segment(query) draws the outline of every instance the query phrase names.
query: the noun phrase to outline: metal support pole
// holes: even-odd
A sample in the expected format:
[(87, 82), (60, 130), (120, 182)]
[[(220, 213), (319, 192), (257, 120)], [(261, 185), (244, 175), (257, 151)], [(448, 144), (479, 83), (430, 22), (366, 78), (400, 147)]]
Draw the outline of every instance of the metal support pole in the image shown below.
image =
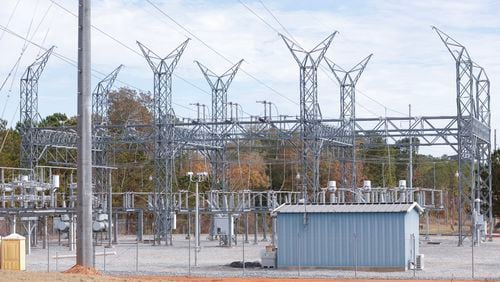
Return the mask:
[(114, 222), (113, 229), (114, 227), (113, 236), (113, 242), (114, 244), (118, 244), (118, 230), (119, 230), (118, 226), (119, 218), (119, 214), (117, 213), (116, 212), (114, 218)]
[(197, 180), (195, 183), (195, 231), (195, 266), (197, 266), (197, 262), (199, 249), (199, 194), (198, 196), (199, 190), (199, 183)]
[(423, 239), (428, 240), (429, 240), (429, 210), (427, 209), (425, 209), (425, 213), (426, 225), (426, 231), (425, 238)]
[(104, 247), (103, 250), (104, 250), (103, 253), (103, 271), (106, 272), (106, 247)]
[[(74, 216), (72, 213), (70, 216), (70, 222), (68, 238), (69, 248), (70, 251), (73, 251), (74, 249), (75, 242), (74, 241), (75, 237), (74, 236), (75, 232), (74, 223)], [(89, 239), (92, 241), (92, 238)]]
[(138, 272), (139, 260), (139, 241), (136, 241), (136, 259), (135, 264), (136, 262), (135, 268), (136, 272)]
[(248, 235), (249, 221), (249, 216), (247, 211), (245, 214), (245, 240), (244, 238), (245, 243), (249, 243), (248, 239)]
[(494, 129), (494, 136), (493, 134), (494, 138), (494, 143), (492, 144), (494, 144), (493, 148), (493, 152), (496, 151), (497, 147), (497, 131), (498, 130)]
[(267, 214), (265, 211), (262, 216), (262, 223), (263, 237), (262, 241), (268, 241), (267, 236)]
[[(434, 161), (433, 164), (433, 189), (436, 189), (436, 165)], [(432, 200), (434, 201), (434, 196)]]
[(111, 246), (112, 244), (112, 229), (113, 231), (112, 224), (112, 214), (113, 216), (112, 209), (112, 178), (111, 169), (109, 170), (108, 181), (108, 225), (109, 223), (108, 230), (108, 246)]
[(10, 232), (11, 234), (16, 233), (16, 215), (13, 215), (11, 219), (10, 217)]
[(276, 222), (277, 220), (275, 216), (273, 216), (272, 219), (272, 236), (271, 240), (272, 240), (271, 242), (274, 247), (276, 244), (276, 236), (277, 222)]
[(143, 241), (144, 227), (144, 213), (143, 209), (139, 209), (137, 215), (137, 239), (140, 243), (141, 242)]
[(43, 244), (43, 249), (47, 248), (48, 242), (48, 218), (46, 215), (44, 218), (44, 224), (43, 231), (44, 229)]
[(191, 211), (189, 211), (188, 214), (188, 230), (187, 234), (188, 242), (188, 276), (192, 275), (191, 274)]
[(232, 236), (234, 227), (233, 222), (232, 215), (230, 211), (229, 210), (229, 202), (227, 206), (228, 210), (228, 214), (227, 212), (228, 219), (228, 223), (227, 238), (227, 246), (230, 247), (232, 246)]
[(258, 213), (256, 212), (254, 213), (255, 217), (254, 220), (255, 218), (254, 235), (254, 244), (258, 244)]
[(411, 104), (409, 104), (409, 132), (408, 130), (409, 138), (409, 185), (410, 193), (412, 193), (413, 185), (413, 150), (411, 130), (412, 125), (411, 120)]
[(49, 248), (50, 244), (48, 240), (47, 243), (47, 272), (50, 272), (50, 246)]
[(27, 238), (26, 243), (27, 243), (26, 254), (29, 255), (31, 254), (32, 236), (31, 220), (28, 220), (27, 234)]
[(91, 128), (91, 109), (92, 105), (91, 100), (91, 8), (91, 0), (79, 0), (78, 35), (78, 121), (78, 149), (77, 168), (78, 182), (77, 231), (78, 235), (77, 237), (76, 264), (88, 267), (93, 266), (92, 222), (92, 160), (91, 151), (92, 147)]
[(245, 242), (246, 244), (245, 240), (242, 240), (242, 257), (243, 271), (243, 275), (245, 275), (245, 267), (246, 269), (245, 260)]

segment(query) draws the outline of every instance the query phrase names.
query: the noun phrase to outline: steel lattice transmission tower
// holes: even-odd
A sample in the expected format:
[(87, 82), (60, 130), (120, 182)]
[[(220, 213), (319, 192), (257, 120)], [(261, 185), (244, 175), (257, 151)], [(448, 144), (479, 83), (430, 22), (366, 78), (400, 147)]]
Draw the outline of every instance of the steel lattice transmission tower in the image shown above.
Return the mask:
[(225, 153), (226, 141), (225, 135), (229, 132), (227, 132), (228, 125), (224, 123), (228, 121), (227, 110), (227, 91), (239, 68), (243, 60), (241, 60), (234, 65), (220, 76), (216, 74), (200, 63), (195, 61), (199, 67), (212, 90), (212, 111), (211, 113), (213, 125), (211, 127), (211, 134), (216, 135), (212, 142), (213, 151), (209, 156), (212, 172), (210, 176), (212, 181), (211, 185), (211, 189), (217, 190), (228, 191), (226, 175), (226, 171), (227, 165)]
[[(467, 206), (471, 212), (472, 222), (475, 222), (474, 205), (475, 199), (482, 199), (482, 206), (489, 216), (491, 229), (492, 222), (491, 199), (491, 147), (490, 138), (491, 134), (490, 123), (490, 109), (489, 80), (483, 68), (473, 62), (465, 46), (461, 44), (437, 28), (433, 27), (448, 50), (453, 57), (456, 63), (457, 112), (458, 132), (458, 165), (459, 215), (459, 240), (458, 245), (462, 245), (464, 237), (465, 211)], [(472, 230), (476, 229), (475, 225)]]
[[(109, 169), (102, 168), (109, 164), (108, 154), (110, 145), (106, 140), (110, 137), (107, 125), (110, 125), (109, 114), (110, 103), (109, 98), (109, 93), (123, 65), (120, 65), (98, 83), (92, 94), (92, 131), (94, 138), (93, 163), (98, 167), (95, 171), (94, 175), (96, 191), (100, 195), (104, 195), (110, 184), (108, 180)], [(104, 203), (101, 200), (100, 203)]]
[[(342, 146), (341, 150), (341, 179), (343, 187), (347, 187), (356, 188), (357, 179), (356, 168), (356, 138), (355, 134), (356, 114), (356, 103), (355, 88), (358, 81), (373, 54), (371, 54), (364, 59), (348, 71), (345, 70), (332, 61), (325, 57), (325, 60), (338, 82), (340, 87), (340, 107), (341, 129), (342, 135), (346, 138), (341, 142), (351, 146), (349, 147)], [(349, 169), (348, 162), (352, 171), (350, 182), (347, 178), (347, 173)]]
[(143, 54), (151, 68), (154, 74), (154, 90), (153, 105), (155, 140), (154, 149), (154, 165), (155, 175), (154, 179), (155, 193), (154, 199), (155, 237), (154, 242), (160, 244), (163, 239), (167, 245), (172, 243), (172, 216), (173, 209), (172, 196), (172, 184), (174, 153), (175, 153), (174, 142), (174, 130), (175, 114), (172, 107), (172, 75), (175, 68), (190, 39), (187, 39), (165, 57), (159, 56), (139, 42), (137, 42)]
[(490, 235), (489, 239), (492, 240), (493, 224), (492, 197), (492, 175), (491, 171), (492, 167), (491, 152), (491, 123), (490, 100), (490, 81), (484, 69), (475, 63), (473, 63), (473, 74), (475, 82), (477, 115), (477, 121), (487, 127), (488, 143), (480, 139), (477, 144), (476, 159), (477, 180), (476, 181), (477, 185), (475, 198), (481, 200), (481, 211), (488, 215), (490, 220), (489, 223)]
[(319, 166), (322, 143), (319, 137), (321, 120), (322, 119), (320, 109), (318, 102), (317, 77), (317, 69), (337, 32), (335, 31), (310, 51), (306, 51), (301, 47), (280, 33), (280, 35), (299, 66), (300, 70), (300, 137), (301, 141), (300, 158), (299, 162), (301, 166), (300, 182), (304, 195), (304, 201), (308, 202), (308, 192), (310, 191), (314, 194), (313, 202), (319, 188)]
[(24, 73), (20, 81), (20, 107), (21, 139), (21, 152), (20, 150), (21, 167), (33, 169), (36, 156), (34, 141), (35, 128), (41, 119), (38, 110), (38, 81), (55, 47), (53, 46), (37, 58), (34, 63), (29, 66)]

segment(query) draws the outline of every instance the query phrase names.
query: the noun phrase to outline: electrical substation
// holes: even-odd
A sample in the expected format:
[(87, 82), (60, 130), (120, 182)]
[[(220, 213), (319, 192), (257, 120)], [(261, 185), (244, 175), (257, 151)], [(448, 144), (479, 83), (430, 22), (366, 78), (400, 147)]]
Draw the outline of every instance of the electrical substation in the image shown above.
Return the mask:
[[(326, 54), (338, 33), (334, 30), (312, 49), (306, 51), (290, 36), (278, 35), (297, 72), (297, 112), (295, 116), (273, 114), (270, 101), (258, 101), (264, 105), (264, 113), (248, 116), (240, 110), (243, 105), (228, 100), (232, 81), (237, 80), (244, 60), (237, 61), (222, 74), (215, 73), (200, 60), (194, 62), (211, 93), (211, 102), (208, 106), (198, 103), (195, 117), (177, 117), (174, 102), (178, 94), (171, 89), (176, 82), (175, 70), (178, 65), (191, 63), (182, 60), (182, 55), (190, 45), (190, 38), (171, 47), (171, 53), (159, 54), (141, 41), (131, 47), (141, 54), (150, 69), (152, 96), (149, 106), (152, 118), (150, 123), (112, 123), (110, 94), (124, 66), (118, 66), (95, 85), (82, 109), (92, 121), (87, 132), (79, 114), (78, 126), (42, 127), (38, 105), (45, 94), (38, 91), (38, 85), (45, 83), (43, 73), (57, 53), (55, 47), (47, 48), (25, 69), (20, 81), (20, 167), (0, 167), (0, 216), (7, 227), (4, 235), (16, 233), (25, 236), (26, 270), (45, 271), (43, 263), (34, 261), (47, 259), (47, 269), (70, 267), (77, 262), (106, 271), (117, 252), (129, 249), (132, 262), (116, 262), (120, 273), (146, 270), (150, 264), (154, 272), (169, 272), (169, 266), (153, 266), (155, 262), (139, 261), (139, 252), (169, 253), (169, 265), (177, 273), (189, 273), (199, 271), (210, 268), (211, 251), (215, 260), (225, 258), (225, 254), (234, 254), (225, 264), (241, 260), (245, 274), (245, 251), (267, 271), (290, 271), (280, 275), (312, 273), (316, 267), (347, 273), (362, 271), (426, 271), (439, 253), (429, 246), (429, 215), (443, 213), (448, 195), (440, 187), (417, 187), (413, 182), (413, 142), (418, 139), (418, 146), (447, 146), (456, 153), (457, 171), (456, 203), (457, 227), (452, 236), (442, 239), (444, 245), (459, 252), (470, 247), (493, 244), (494, 220), (492, 209), (492, 164), (490, 82), (485, 70), (469, 54), (466, 47), (438, 28), (433, 26), (428, 33), (442, 42), (450, 54), (449, 71), (456, 73), (456, 92), (448, 101), (456, 107), (456, 114), (439, 116), (413, 116), (410, 108), (407, 116), (361, 117), (356, 112), (356, 87), (373, 55), (368, 56), (351, 68), (343, 68)], [(252, 151), (256, 144), (290, 148), (293, 153), (282, 161), (293, 163), (297, 173), (291, 176), (293, 186), (264, 189), (234, 189), (229, 176), (230, 159), (244, 150)], [(385, 138), (387, 149), (404, 138), (408, 157), (408, 178), (397, 180), (397, 185), (373, 186), (371, 180), (358, 177), (359, 142), (378, 137)], [(116, 191), (112, 176), (125, 166), (114, 156), (118, 152), (141, 152), (151, 158), (142, 161), (152, 168), (148, 181), (154, 186), (153, 191)], [(323, 118), (318, 96), (319, 71), (328, 71), (338, 81), (339, 87), (330, 91), (339, 94), (338, 104), (326, 106), (340, 108), (339, 118)], [(205, 162), (204, 170), (182, 173), (178, 166), (187, 155), (195, 155)], [(324, 179), (320, 176), (325, 157), (329, 156), (340, 163), (338, 178)], [(90, 171), (83, 169), (80, 162), (86, 147)], [(91, 209), (91, 215), (78, 210), (84, 199)], [(176, 182), (181, 177), (188, 177), (188, 186), (180, 187)], [(83, 36), (80, 52), (90, 52)], [(90, 19), (81, 26), (90, 33)], [(80, 194), (86, 184), (91, 194)], [(48, 247), (60, 250), (57, 255)]]

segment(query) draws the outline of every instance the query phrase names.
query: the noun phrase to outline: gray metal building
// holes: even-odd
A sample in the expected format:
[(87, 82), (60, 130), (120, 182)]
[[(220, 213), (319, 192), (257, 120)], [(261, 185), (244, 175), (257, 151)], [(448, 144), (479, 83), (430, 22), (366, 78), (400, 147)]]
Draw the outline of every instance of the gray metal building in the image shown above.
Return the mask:
[(410, 262), (414, 262), (419, 251), (419, 217), (423, 210), (417, 203), (404, 203), (400, 204), (359, 204), (337, 205), (283, 205), (274, 210), (274, 214), (277, 218), (277, 267), (325, 267), (347, 269), (408, 270)]

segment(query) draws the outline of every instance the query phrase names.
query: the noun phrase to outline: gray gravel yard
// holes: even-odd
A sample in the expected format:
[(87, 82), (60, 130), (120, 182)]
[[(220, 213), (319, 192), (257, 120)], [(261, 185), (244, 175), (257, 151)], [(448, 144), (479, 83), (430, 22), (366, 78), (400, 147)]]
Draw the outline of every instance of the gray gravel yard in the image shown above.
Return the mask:
[[(105, 273), (123, 275), (131, 274), (138, 275), (187, 275), (189, 271), (189, 244), (184, 235), (174, 235), (174, 246), (154, 246), (144, 243), (136, 244), (133, 237), (121, 237), (119, 244), (106, 249), (106, 253), (116, 253), (116, 255), (107, 256), (105, 260), (99, 253), (103, 253), (105, 248), (101, 246), (96, 246), (96, 268)], [(240, 241), (238, 245), (231, 248), (218, 247), (218, 242), (205, 240), (206, 236), (202, 236), (201, 247), (198, 259), (198, 266), (194, 267), (194, 242), (191, 242), (191, 274), (197, 276), (232, 277), (237, 276), (266, 277), (306, 277), (355, 278), (355, 271), (324, 269), (280, 269), (246, 269), (244, 274), (242, 269), (237, 269), (225, 266), (234, 261), (242, 261), (243, 253), (243, 246)], [(457, 237), (434, 236), (429, 239), (434, 242), (441, 242), (438, 246), (422, 240), (420, 250), (425, 256), (424, 264), (425, 268), (421, 271), (393, 272), (374, 272), (358, 271), (356, 275), (360, 278), (409, 278), (432, 279), (466, 279), (471, 278), (471, 252), (470, 241), (466, 240), (465, 247), (456, 247)], [(64, 258), (56, 260), (54, 256), (75, 255), (69, 251), (67, 246), (58, 246), (57, 241), (51, 241), (49, 253), (40, 247), (33, 248), (31, 255), (26, 257), (27, 271), (47, 271), (48, 254), (50, 258), (50, 271), (61, 271), (69, 268), (75, 264), (75, 258)], [(495, 238), (493, 242), (486, 242), (479, 246), (474, 248), (475, 278), (486, 279), (500, 279), (500, 240)], [(260, 241), (257, 245), (250, 241), (245, 247), (245, 261), (260, 261), (260, 254), (269, 243)]]

